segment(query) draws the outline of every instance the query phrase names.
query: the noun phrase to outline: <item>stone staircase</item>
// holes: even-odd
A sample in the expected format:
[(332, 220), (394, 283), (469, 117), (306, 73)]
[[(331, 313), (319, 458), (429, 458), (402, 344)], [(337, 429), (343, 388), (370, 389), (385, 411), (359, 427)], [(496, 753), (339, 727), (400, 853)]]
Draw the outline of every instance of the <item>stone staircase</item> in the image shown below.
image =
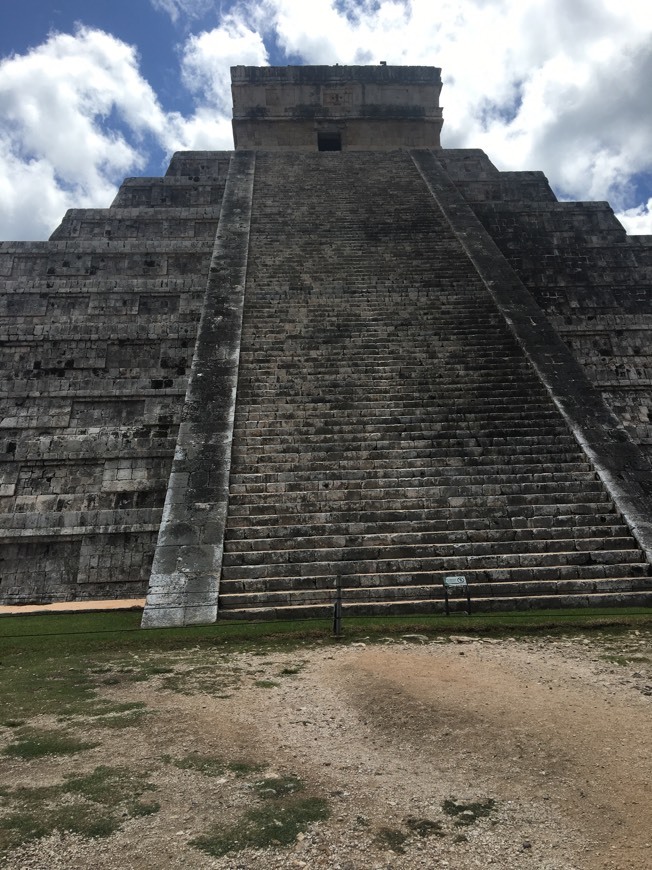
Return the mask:
[(474, 268), (427, 189), (408, 152), (380, 153), (257, 154), (228, 512), (219, 603), (220, 617), (326, 616), (339, 581), (346, 612), (372, 614), (442, 610), (444, 575), (465, 574), (476, 610), (494, 610), (613, 603), (648, 604), (652, 598), (648, 564), (589, 463), (524, 356)]
[(649, 280), (652, 267), (652, 236), (628, 236), (607, 202), (558, 202), (542, 173), (500, 173), (481, 151), (448, 149), (438, 153), (438, 159), (451, 180), (581, 365), (588, 380), (595, 386), (642, 453), (652, 460), (652, 293)]

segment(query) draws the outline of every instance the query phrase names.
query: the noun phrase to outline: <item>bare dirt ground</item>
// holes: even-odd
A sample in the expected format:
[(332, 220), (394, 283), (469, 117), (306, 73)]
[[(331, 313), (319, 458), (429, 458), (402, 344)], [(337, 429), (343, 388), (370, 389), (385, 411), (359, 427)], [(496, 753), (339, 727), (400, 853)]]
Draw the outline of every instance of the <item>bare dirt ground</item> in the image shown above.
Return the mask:
[[(333, 868), (341, 870), (424, 868), (527, 870), (649, 870), (652, 866), (652, 633), (631, 631), (616, 638), (480, 639), (410, 636), (373, 642), (239, 653), (195, 649), (166, 654), (155, 669), (145, 657), (132, 656), (97, 676), (99, 693), (112, 701), (145, 702), (147, 713), (137, 726), (105, 732), (99, 746), (69, 757), (2, 761), (2, 784), (28, 785), (56, 783), (63, 775), (91, 770), (102, 763), (146, 771), (161, 809), (141, 818), (127, 818), (118, 832), (101, 840), (58, 832), (23, 845), (0, 862), (6, 870), (208, 868), (235, 870), (278, 868)], [(300, 783), (304, 793), (326, 803), (329, 818), (307, 823), (290, 846), (246, 847), (216, 857), (192, 842), (218, 824), (227, 829), (265, 801), (265, 788), (275, 781)]]

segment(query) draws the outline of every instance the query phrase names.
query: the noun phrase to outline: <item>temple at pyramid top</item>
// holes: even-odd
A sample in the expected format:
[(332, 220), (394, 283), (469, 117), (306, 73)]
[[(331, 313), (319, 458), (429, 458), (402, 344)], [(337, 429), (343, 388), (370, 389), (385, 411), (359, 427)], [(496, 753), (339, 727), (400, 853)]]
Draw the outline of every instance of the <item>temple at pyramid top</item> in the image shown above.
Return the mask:
[(231, 67), (235, 150), (248, 149), (318, 151), (348, 151), (391, 150), (399, 148), (440, 148), (440, 133), (443, 122), (439, 99), (442, 84), (440, 68), (421, 66), (380, 66), (333, 66)]

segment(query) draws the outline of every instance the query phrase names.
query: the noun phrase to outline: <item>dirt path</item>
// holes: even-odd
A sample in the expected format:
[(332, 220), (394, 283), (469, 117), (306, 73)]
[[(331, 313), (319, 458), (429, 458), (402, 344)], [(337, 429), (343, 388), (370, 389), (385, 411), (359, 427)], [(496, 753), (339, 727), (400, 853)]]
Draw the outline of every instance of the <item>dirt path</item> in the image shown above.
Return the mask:
[[(70, 835), (54, 835), (15, 852), (6, 868), (97, 868), (220, 868), (234, 870), (277, 868), (333, 868), (343, 870), (422, 868), (532, 870), (651, 870), (652, 861), (652, 637), (633, 634), (611, 645), (575, 640), (420, 642), (418, 637), (404, 641), (212, 658), (206, 652), (175, 654), (168, 660), (177, 681), (173, 692), (167, 675), (103, 690), (114, 699), (144, 701), (153, 712), (146, 728), (114, 735), (82, 763), (122, 763), (147, 766), (156, 782), (161, 809), (156, 815), (130, 821), (107, 841), (89, 841)], [(213, 858), (189, 843), (217, 820), (235, 823), (255, 800), (255, 777), (300, 777), (310, 793), (327, 799), (331, 818), (308, 827), (288, 849), (252, 849)], [(168, 763), (192, 752), (262, 765), (263, 773), (212, 777)]]
[(60, 602), (49, 604), (5, 605), (0, 605), (0, 616), (54, 613), (91, 612), (101, 612), (127, 610), (141, 610), (145, 604), (145, 599), (138, 599), (121, 599), (90, 601), (86, 600)]

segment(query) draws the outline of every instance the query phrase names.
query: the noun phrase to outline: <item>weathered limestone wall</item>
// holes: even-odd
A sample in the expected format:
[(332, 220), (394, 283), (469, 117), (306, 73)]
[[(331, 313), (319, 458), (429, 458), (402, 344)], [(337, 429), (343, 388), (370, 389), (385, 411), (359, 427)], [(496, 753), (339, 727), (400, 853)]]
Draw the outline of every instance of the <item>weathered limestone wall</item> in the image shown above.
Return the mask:
[(0, 598), (4, 603), (141, 596), (146, 588), (167, 486), (230, 154), (177, 155), (164, 179), (126, 179), (110, 210), (70, 210), (49, 242), (0, 244), (1, 411), (0, 426)]

